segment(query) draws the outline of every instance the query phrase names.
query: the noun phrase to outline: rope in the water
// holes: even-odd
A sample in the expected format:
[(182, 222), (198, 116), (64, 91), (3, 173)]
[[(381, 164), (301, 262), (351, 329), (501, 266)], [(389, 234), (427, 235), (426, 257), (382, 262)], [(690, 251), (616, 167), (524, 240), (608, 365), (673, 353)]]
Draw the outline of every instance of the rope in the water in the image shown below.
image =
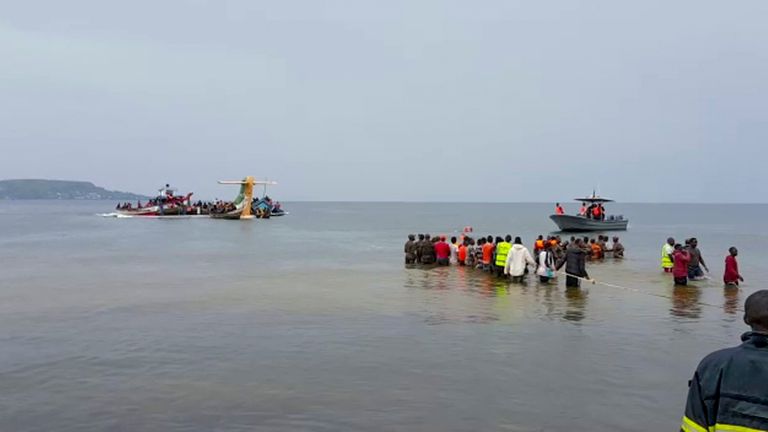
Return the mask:
[[(636, 288), (618, 285), (578, 276), (562, 271), (559, 274), (572, 277), (588, 283), (602, 285), (608, 287), (615, 288), (650, 296), (672, 300), (677, 300), (672, 296), (644, 291)], [(698, 301), (692, 303), (694, 304), (720, 309), (724, 306)], [(741, 312), (745, 311), (741, 308), (736, 307), (735, 310)]]

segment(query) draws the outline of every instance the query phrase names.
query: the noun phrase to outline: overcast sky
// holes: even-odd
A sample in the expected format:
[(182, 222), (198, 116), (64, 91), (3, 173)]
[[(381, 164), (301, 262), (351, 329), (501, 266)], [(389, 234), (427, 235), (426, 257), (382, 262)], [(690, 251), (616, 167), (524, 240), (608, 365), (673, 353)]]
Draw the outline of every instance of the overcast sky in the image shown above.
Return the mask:
[(681, 202), (766, 202), (768, 119), (768, 1), (597, 1), (305, 0), (178, 1), (28, 0), (0, 3), (0, 178), (86, 179), (108, 188), (149, 194), (166, 182), (202, 197), (231, 197), (235, 191), (214, 181), (251, 175), (280, 181), (270, 194), (284, 200), (524, 201), (564, 201), (598, 187), (603, 194), (622, 201)]

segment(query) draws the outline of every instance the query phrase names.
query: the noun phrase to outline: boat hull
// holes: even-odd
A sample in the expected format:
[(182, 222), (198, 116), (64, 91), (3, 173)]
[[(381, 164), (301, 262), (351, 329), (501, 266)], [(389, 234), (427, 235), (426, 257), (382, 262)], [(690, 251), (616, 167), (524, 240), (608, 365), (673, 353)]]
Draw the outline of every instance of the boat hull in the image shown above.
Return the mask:
[(608, 231), (622, 231), (627, 229), (629, 220), (599, 220), (589, 219), (581, 216), (565, 215), (551, 215), (550, 219), (559, 227), (561, 231), (570, 232)]

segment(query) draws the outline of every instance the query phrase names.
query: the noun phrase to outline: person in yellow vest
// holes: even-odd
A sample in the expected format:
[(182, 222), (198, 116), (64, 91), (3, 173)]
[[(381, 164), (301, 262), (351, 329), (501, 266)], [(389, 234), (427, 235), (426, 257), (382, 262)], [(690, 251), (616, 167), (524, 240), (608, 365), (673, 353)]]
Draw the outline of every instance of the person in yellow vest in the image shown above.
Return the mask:
[(505, 269), (507, 258), (508, 253), (512, 246), (511, 243), (512, 237), (508, 234), (503, 241), (498, 243), (496, 247), (495, 272), (498, 277), (503, 277), (505, 273)]
[(661, 266), (665, 273), (671, 273), (674, 266), (674, 262), (672, 256), (674, 252), (674, 248), (675, 242), (674, 238), (670, 237), (664, 245), (663, 245), (661, 253)]

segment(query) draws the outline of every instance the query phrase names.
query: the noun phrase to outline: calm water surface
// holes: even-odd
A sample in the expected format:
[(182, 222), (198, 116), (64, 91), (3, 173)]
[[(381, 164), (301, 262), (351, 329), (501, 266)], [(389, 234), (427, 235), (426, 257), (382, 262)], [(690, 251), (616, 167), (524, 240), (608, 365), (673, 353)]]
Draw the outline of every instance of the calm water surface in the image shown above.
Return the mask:
[[(745, 328), (738, 310), (749, 293), (765, 287), (768, 231), (763, 221), (768, 206), (666, 205), (616, 205), (612, 209), (631, 218), (630, 230), (622, 235), (628, 259), (589, 265), (588, 271), (599, 280), (640, 290), (636, 292), (596, 285), (568, 292), (561, 286), (507, 284), (466, 268), (417, 269), (402, 266), (402, 245), (408, 232), (451, 233), (469, 224), (480, 234), (520, 234), (529, 245), (536, 234), (552, 231), (548, 204), (373, 204), (293, 203), (290, 216), (266, 221), (152, 220), (101, 218), (114, 204), (102, 202), (5, 202), (0, 208), (0, 431), (313, 431), (620, 430), (675, 430), (682, 414), (688, 379), (703, 354), (736, 343)], [(661, 245), (669, 234), (681, 239), (696, 235), (715, 279), (689, 288), (675, 288), (657, 268)], [(740, 291), (723, 290), (720, 281), (725, 253), (731, 244), (741, 248), (740, 264), (747, 281)]]

